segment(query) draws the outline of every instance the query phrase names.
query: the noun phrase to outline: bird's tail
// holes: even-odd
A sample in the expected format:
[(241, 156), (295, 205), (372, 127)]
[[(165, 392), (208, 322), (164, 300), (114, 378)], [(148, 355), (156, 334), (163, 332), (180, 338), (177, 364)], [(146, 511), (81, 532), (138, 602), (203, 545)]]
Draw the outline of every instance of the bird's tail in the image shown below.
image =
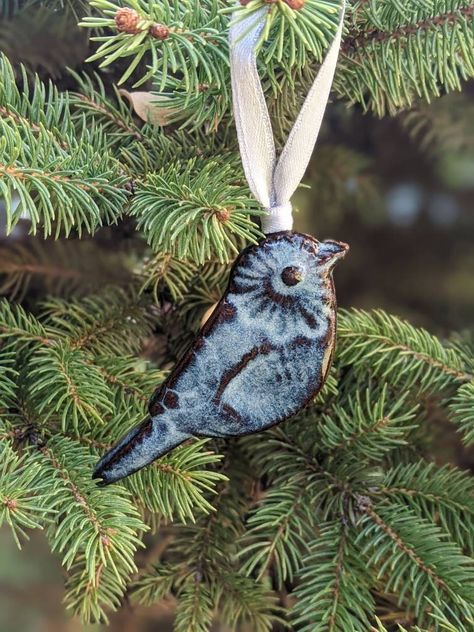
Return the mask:
[(163, 416), (153, 418), (149, 416), (142, 422), (130, 431), (112, 448), (100, 459), (93, 473), (93, 479), (101, 479), (99, 485), (104, 486), (117, 481), (137, 471), (182, 443), (191, 436), (178, 431), (163, 420)]

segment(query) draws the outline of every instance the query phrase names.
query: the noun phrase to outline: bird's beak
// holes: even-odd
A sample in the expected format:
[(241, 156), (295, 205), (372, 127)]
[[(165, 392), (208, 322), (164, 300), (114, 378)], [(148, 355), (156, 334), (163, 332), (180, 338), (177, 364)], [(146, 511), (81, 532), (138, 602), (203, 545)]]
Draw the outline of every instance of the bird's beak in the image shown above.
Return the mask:
[(335, 264), (339, 259), (343, 258), (349, 249), (349, 246), (345, 243), (332, 240), (326, 240), (320, 243), (318, 254), (318, 264), (326, 269), (331, 270)]

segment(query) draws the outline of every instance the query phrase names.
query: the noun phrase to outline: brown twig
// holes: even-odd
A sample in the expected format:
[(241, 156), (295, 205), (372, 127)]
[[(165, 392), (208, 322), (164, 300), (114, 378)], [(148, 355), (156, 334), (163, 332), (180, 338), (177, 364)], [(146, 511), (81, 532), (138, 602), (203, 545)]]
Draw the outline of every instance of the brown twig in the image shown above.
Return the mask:
[(401, 26), (392, 32), (388, 32), (375, 28), (362, 32), (362, 33), (355, 29), (350, 30), (341, 47), (341, 51), (348, 56), (361, 50), (367, 45), (375, 42), (380, 43), (402, 39), (430, 29), (433, 27), (441, 27), (447, 24), (452, 24), (457, 22), (460, 18), (464, 18), (468, 19), (474, 16), (474, 4), (471, 4), (465, 7), (437, 16), (418, 21), (413, 24)]

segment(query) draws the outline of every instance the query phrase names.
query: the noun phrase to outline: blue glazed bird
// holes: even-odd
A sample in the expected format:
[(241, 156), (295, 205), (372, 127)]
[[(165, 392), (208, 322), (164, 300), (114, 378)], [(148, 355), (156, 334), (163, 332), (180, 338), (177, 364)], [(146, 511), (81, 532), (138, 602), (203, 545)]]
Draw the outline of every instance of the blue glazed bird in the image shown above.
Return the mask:
[(123, 437), (99, 462), (92, 476), (107, 484), (114, 482), (142, 468), (191, 437), (234, 437), (261, 431), (292, 416), (312, 399), (322, 386), (329, 371), (334, 347), (336, 319), (336, 301), (332, 275), (333, 265), (349, 250), (346, 244), (334, 241), (320, 242), (308, 235), (287, 231), (270, 234), (259, 243), (244, 250), (233, 265), (227, 290), (188, 351), (177, 364), (168, 378), (155, 392), (149, 403), (149, 417)]

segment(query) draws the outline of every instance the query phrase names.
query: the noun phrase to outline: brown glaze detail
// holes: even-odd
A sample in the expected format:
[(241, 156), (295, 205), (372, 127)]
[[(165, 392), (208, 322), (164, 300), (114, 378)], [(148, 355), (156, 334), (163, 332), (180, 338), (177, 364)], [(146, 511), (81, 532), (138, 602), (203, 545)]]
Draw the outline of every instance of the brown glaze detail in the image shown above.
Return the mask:
[(306, 237), (305, 241), (301, 243), (300, 247), (301, 249), (306, 251), (315, 256), (317, 256), (317, 255), (319, 251), (319, 246), (320, 242), (319, 242), (309, 235), (303, 235)]
[(249, 285), (239, 285), (235, 282), (234, 282), (231, 289), (229, 290), (231, 293), (239, 295), (240, 294), (244, 294), (248, 292), (254, 291), (258, 289), (259, 285), (256, 284), (251, 286)]
[[(212, 331), (216, 325), (231, 321), (237, 315), (237, 308), (226, 301), (225, 296), (218, 304), (208, 319), (201, 328), (200, 337), (202, 341), (199, 346), (200, 347), (193, 346), (193, 350), (196, 350), (201, 347), (205, 339)], [(224, 293), (227, 294), (228, 290)]]
[(275, 291), (272, 285), (271, 280), (267, 279), (263, 279), (263, 285), (265, 293), (272, 301), (280, 304), (284, 309), (295, 304), (295, 298), (289, 295), (288, 296), (282, 295)]
[(138, 432), (134, 437), (134, 441), (135, 441), (151, 434), (152, 430), (153, 422), (151, 418), (146, 418), (148, 419), (144, 420), (140, 426), (140, 430)]
[(215, 323), (219, 324), (233, 320), (237, 312), (237, 308), (227, 302), (223, 302), (218, 311)]
[[(226, 290), (232, 294), (245, 294), (249, 289), (250, 288), (239, 285), (235, 279), (232, 279), (228, 288), (229, 289)], [(251, 288), (250, 289), (255, 289), (255, 287)]]
[(161, 399), (167, 389), (174, 389), (180, 376), (191, 364), (194, 358), (195, 352), (199, 351), (205, 343), (205, 339), (216, 325), (233, 319), (237, 313), (237, 309), (223, 299), (217, 305), (215, 309), (209, 318), (204, 324), (194, 342), (177, 362), (174, 367), (171, 373), (165, 381), (159, 388), (152, 397), (150, 402), (149, 411), (152, 416), (156, 414), (161, 414), (162, 410), (154, 414), (155, 402), (162, 401), (167, 407), (174, 408)]
[(151, 434), (153, 427), (153, 420), (150, 418), (146, 418), (141, 424), (137, 432), (130, 441), (115, 453), (107, 462), (107, 468), (119, 460), (134, 449), (136, 445), (140, 444), (142, 442), (143, 438)]
[(223, 393), (230, 381), (234, 378), (247, 366), (250, 361), (254, 359), (259, 355), (267, 355), (276, 348), (269, 343), (265, 343), (257, 347), (254, 347), (251, 351), (243, 355), (240, 361), (234, 366), (232, 368), (225, 372), (221, 379), (220, 383), (213, 400), (216, 405), (219, 405)]
[(201, 349), (204, 346), (205, 342), (205, 338), (201, 335), (196, 338), (193, 347), (193, 351), (197, 351)]
[[(300, 312), (305, 320), (307, 324), (311, 329), (315, 329), (317, 326), (317, 319), (315, 315), (308, 312), (303, 308), (299, 305)], [(331, 276), (328, 276), (324, 285), (329, 297), (335, 296), (334, 284)], [(324, 302), (330, 307), (332, 307), (331, 301), (330, 299)], [(336, 305), (334, 303), (334, 309), (336, 309)], [(323, 315), (317, 314), (321, 317)]]
[(237, 412), (234, 408), (227, 404), (223, 404), (221, 409), (223, 413), (224, 413), (230, 417), (234, 420), (240, 423), (242, 422), (242, 418)]
[(165, 395), (163, 400), (163, 404), (168, 408), (174, 409), (178, 407), (179, 403), (179, 399), (177, 394), (171, 391), (167, 391)]
[[(230, 292), (238, 294), (244, 293), (246, 290), (238, 287), (233, 279), (233, 273), (235, 268), (241, 264), (245, 267), (245, 263), (252, 252), (260, 248), (268, 246), (269, 241), (275, 242), (278, 241), (290, 241), (294, 231), (278, 231), (262, 238), (257, 244), (253, 244), (244, 249), (236, 259), (234, 262), (230, 272), (230, 282), (224, 294), (225, 296)], [(313, 236), (303, 233), (298, 233), (305, 238), (305, 243), (301, 246), (312, 252), (317, 253), (319, 247), (319, 243)], [(217, 312), (218, 308), (214, 311)]]
[(246, 268), (246, 262), (248, 259), (250, 252), (254, 247), (250, 246), (243, 250), (240, 254), (235, 260), (230, 272), (230, 279), (229, 284), (224, 294), (232, 293), (239, 294), (244, 293), (244, 288), (240, 288), (233, 277), (233, 271), (236, 266), (241, 264)]
[[(165, 410), (163, 406), (158, 400), (153, 397), (152, 398), (149, 403), (149, 407), (148, 409), (151, 416), (154, 417), (163, 414)], [(160, 389), (160, 393), (161, 395), (161, 391)]]
[(171, 373), (163, 384), (163, 387), (173, 389), (176, 384), (179, 377), (181, 373), (189, 367), (193, 360), (195, 347), (194, 344), (188, 350), (178, 361), (173, 369)]
[(317, 321), (315, 316), (307, 311), (303, 308), (300, 305), (300, 312), (302, 316), (307, 324), (311, 329), (315, 329), (317, 326)]
[(321, 375), (322, 383), (325, 382), (331, 368), (334, 356), (335, 346), (335, 323), (329, 323), (328, 331), (326, 335), (323, 339), (323, 343), (326, 348), (331, 348), (330, 356), (327, 361), (325, 367), (325, 359), (323, 356), (323, 361), (321, 367)]
[(297, 285), (303, 278), (303, 274), (302, 270), (298, 267), (294, 266), (289, 266), (284, 268), (281, 274), (281, 278), (286, 285), (291, 287)]
[(337, 306), (335, 296), (335, 289), (332, 274), (327, 279), (326, 286), (329, 291), (329, 295), (333, 297), (334, 319), (328, 318), (328, 329), (326, 335), (323, 339), (323, 343), (327, 348), (331, 347), (331, 353), (325, 367), (324, 366), (324, 360), (322, 365), (321, 384), (324, 384), (329, 373), (333, 362), (335, 352), (337, 323)]
[(307, 337), (303, 336), (299, 336), (294, 339), (292, 344), (295, 346), (307, 346), (311, 345), (311, 342)]
[[(336, 321), (334, 321), (333, 325), (328, 332), (327, 336), (324, 338), (325, 344), (332, 344), (332, 352), (328, 362), (326, 372), (322, 375), (320, 377), (314, 388), (309, 391), (306, 399), (302, 402), (300, 410), (301, 411), (308, 407), (320, 391), (325, 382), (331, 368), (335, 349), (335, 341)], [(265, 427), (264, 430), (268, 430), (293, 417), (294, 413), (283, 415), (275, 420), (273, 423)], [(242, 436), (247, 436), (255, 432), (249, 432), (249, 433), (233, 435), (226, 435), (226, 438), (236, 438)], [(334, 302), (334, 306), (336, 310), (336, 305)]]

